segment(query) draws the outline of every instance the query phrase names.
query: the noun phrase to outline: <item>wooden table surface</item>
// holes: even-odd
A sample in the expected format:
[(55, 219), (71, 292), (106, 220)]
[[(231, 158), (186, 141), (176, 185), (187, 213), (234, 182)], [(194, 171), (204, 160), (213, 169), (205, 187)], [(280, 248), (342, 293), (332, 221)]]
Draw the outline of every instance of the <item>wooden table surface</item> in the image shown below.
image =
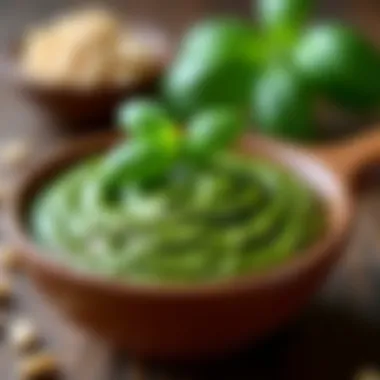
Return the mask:
[[(344, 258), (319, 293), (293, 323), (249, 350), (217, 362), (198, 365), (171, 366), (140, 362), (131, 358), (126, 354), (86, 336), (61, 318), (22, 276), (16, 281), (17, 301), (9, 314), (10, 318), (19, 313), (28, 315), (35, 321), (52, 351), (57, 354), (64, 368), (64, 380), (122, 380), (165, 379), (169, 380), (200, 379), (276, 379), (339, 380), (353, 379), (359, 369), (380, 366), (380, 250), (378, 230), (380, 230), (380, 197), (377, 185), (361, 194), (359, 201), (360, 205), (355, 230)], [(1, 143), (21, 137), (30, 141), (39, 153), (53, 148), (59, 141), (73, 137), (58, 132), (45, 116), (19, 97), (7, 79), (1, 76), (0, 97), (0, 133)], [(152, 0), (126, 1), (117, 0), (110, 2), (123, 9), (128, 9), (127, 13), (152, 20), (173, 33), (179, 32), (200, 15), (218, 10), (239, 12), (247, 15), (249, 0)], [(24, 0), (1, 0), (0, 5), (0, 41), (2, 45), (19, 34), (24, 25), (42, 18), (57, 9), (84, 2), (80, 1)], [(320, 17), (337, 16), (347, 19), (359, 26), (376, 42), (380, 42), (380, 3), (376, 0), (338, 1), (326, 0), (318, 2), (318, 13)], [(5, 339), (0, 339), (0, 380), (15, 380), (15, 358)], [(9, 181), (6, 175), (2, 181)]]

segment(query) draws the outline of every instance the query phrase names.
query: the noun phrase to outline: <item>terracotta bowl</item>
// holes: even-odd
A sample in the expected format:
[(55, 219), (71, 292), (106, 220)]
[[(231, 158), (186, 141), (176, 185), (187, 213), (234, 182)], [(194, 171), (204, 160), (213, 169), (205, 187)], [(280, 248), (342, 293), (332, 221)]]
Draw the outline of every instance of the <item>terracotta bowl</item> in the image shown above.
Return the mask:
[(123, 100), (136, 95), (149, 95), (156, 92), (159, 79), (170, 60), (170, 44), (168, 38), (161, 31), (149, 26), (136, 24), (133, 28), (137, 37), (142, 38), (149, 43), (158, 44), (163, 51), (158, 51), (151, 68), (147, 73), (135, 82), (116, 87), (110, 87), (87, 89), (81, 89), (73, 87), (52, 86), (46, 86), (30, 79), (20, 71), (18, 59), (20, 43), (10, 46), (6, 55), (3, 60), (2, 70), (4, 75), (21, 94), (21, 95), (35, 104), (44, 112), (52, 118), (55, 124), (64, 129), (90, 129), (96, 126), (109, 126), (115, 107)]
[(373, 141), (377, 141), (376, 151), (380, 153), (380, 137), (378, 131), (376, 137), (371, 136), (355, 143), (359, 147), (353, 154), (352, 147), (324, 148), (313, 152), (256, 137), (246, 137), (239, 144), (239, 149), (247, 155), (253, 157), (258, 155), (286, 166), (310, 185), (320, 198), (325, 209), (326, 228), (319, 240), (306, 251), (296, 255), (286, 263), (261, 274), (253, 274), (214, 283), (183, 286), (145, 285), (123, 282), (80, 271), (52, 259), (53, 255), (35, 244), (29, 232), (27, 220), (28, 209), (36, 194), (45, 184), (63, 170), (90, 155), (110, 149), (118, 137), (112, 134), (103, 134), (72, 144), (53, 154), (29, 172), (13, 195), (10, 213), (11, 231), (27, 273), (43, 293), (67, 316), (85, 329), (115, 344), (145, 357), (170, 359), (197, 358), (220, 354), (240, 347), (246, 343), (254, 341), (271, 332), (287, 321), (308, 301), (321, 284), (342, 253), (353, 217), (353, 204), (349, 184), (350, 175), (358, 168), (357, 163), (365, 161), (374, 154)]

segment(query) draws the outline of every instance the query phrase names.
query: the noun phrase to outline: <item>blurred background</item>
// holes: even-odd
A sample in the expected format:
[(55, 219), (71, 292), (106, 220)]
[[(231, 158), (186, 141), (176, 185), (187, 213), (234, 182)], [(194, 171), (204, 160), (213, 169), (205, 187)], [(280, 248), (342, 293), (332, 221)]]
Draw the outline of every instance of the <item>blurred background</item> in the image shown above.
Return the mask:
[[(153, 21), (175, 33), (182, 31), (194, 21), (208, 14), (223, 13), (236, 13), (248, 17), (252, 14), (254, 1), (244, 0), (195, 0), (191, 1), (181, 0), (163, 0), (159, 1), (147, 0), (134, 0), (130, 1), (116, 0), (101, 1), (63, 0), (37, 0), (32, 3), (25, 0), (2, 0), (1, 5), (1, 39), (4, 43), (12, 35), (29, 24), (43, 19), (55, 12), (69, 9), (73, 7), (88, 5), (106, 5), (121, 10), (128, 15)], [(380, 5), (376, 0), (318, 0), (316, 12), (317, 17), (332, 17), (337, 16), (352, 21), (361, 26), (366, 30), (376, 34), (377, 15)]]
[[(0, 94), (2, 118), (12, 125), (12, 129), (22, 128), (23, 122), (27, 117), (30, 124), (35, 124), (36, 131), (42, 129), (47, 137), (51, 132), (51, 127), (46, 128), (42, 126), (45, 121), (44, 115), (39, 114), (36, 119), (36, 109), (30, 110), (29, 105), (24, 102), (18, 104), (18, 112), (13, 112), (15, 103), (12, 102), (15, 96), (7, 70), (9, 65), (6, 58), (8, 50), (18, 41), (25, 30), (47, 19), (64, 11), (89, 6), (105, 5), (110, 8), (122, 12), (126, 17), (150, 23), (160, 28), (170, 36), (173, 41), (177, 41), (185, 29), (195, 21), (208, 15), (225, 14), (233, 14), (249, 18), (254, 11), (254, 1), (242, 0), (196, 0), (192, 1), (180, 0), (168, 0), (154, 1), (146, 0), (126, 1), (116, 0), (100, 2), (57, 0), (52, 1), (40, 0), (34, 2), (2, 0), (0, 4), (0, 47), (2, 52), (1, 73), (2, 89)], [(339, 17), (357, 26), (376, 44), (380, 43), (380, 31), (378, 25), (380, 9), (380, 3), (375, 0), (334, 0), (318, 0), (314, 16), (319, 19)], [(3, 135), (8, 135), (10, 128), (4, 128)]]
[[(12, 1), (4, 0), (1, 3), (1, 22), (2, 40), (6, 40), (7, 36), (28, 24), (45, 18), (54, 12), (78, 6), (104, 4), (123, 11), (127, 14), (157, 22), (175, 32), (181, 31), (193, 21), (200, 17), (208, 14), (236, 12), (248, 18), (252, 11), (251, 1), (239, 0), (195, 0), (190, 2), (183, 0), (163, 0), (159, 1), (147, 0), (134, 0), (130, 1), (114, 0), (105, 1), (59, 0), (50, 1), (46, 0), (38, 0), (33, 3), (23, 0)], [(320, 17), (330, 17), (338, 15), (345, 18), (353, 20), (362, 25), (371, 28), (369, 24), (373, 22), (372, 29), (376, 31), (376, 14), (379, 6), (377, 0), (318, 0), (317, 13)], [(367, 21), (361, 17), (368, 17)]]

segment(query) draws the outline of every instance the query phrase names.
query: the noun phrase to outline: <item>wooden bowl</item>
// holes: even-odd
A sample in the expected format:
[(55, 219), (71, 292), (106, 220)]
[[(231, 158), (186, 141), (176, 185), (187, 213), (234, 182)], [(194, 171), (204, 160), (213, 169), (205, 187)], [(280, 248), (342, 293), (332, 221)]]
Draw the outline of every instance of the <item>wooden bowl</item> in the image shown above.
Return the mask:
[(136, 95), (151, 95), (156, 92), (159, 79), (170, 60), (170, 50), (168, 38), (159, 30), (143, 25), (136, 24), (132, 29), (136, 36), (144, 38), (147, 43), (159, 44), (161, 48), (156, 57), (149, 72), (134, 82), (119, 86), (85, 89), (77, 87), (68, 87), (49, 85), (44, 85), (27, 77), (20, 69), (18, 59), (20, 43), (14, 45), (9, 48), (3, 64), (3, 76), (7, 77), (21, 94), (22, 96), (36, 104), (40, 109), (49, 115), (58, 126), (67, 129), (87, 129), (96, 126), (103, 126), (111, 125), (110, 121), (115, 107), (123, 100)]
[(118, 138), (110, 132), (74, 143), (55, 153), (28, 173), (11, 199), (10, 220), (11, 232), (27, 273), (36, 284), (66, 316), (87, 330), (135, 354), (153, 358), (177, 359), (200, 358), (236, 349), (269, 333), (287, 321), (309, 300), (341, 255), (353, 215), (352, 202), (349, 191), (340, 177), (317, 158), (296, 148), (254, 137), (246, 137), (239, 144), (239, 148), (252, 157), (259, 155), (286, 166), (312, 186), (325, 206), (326, 228), (319, 240), (306, 251), (296, 255), (287, 262), (264, 273), (247, 275), (214, 283), (179, 286), (139, 284), (124, 282), (81, 271), (54, 260), (53, 255), (35, 244), (28, 228), (28, 209), (36, 194), (50, 180), (63, 170), (90, 155), (104, 151), (111, 147)]

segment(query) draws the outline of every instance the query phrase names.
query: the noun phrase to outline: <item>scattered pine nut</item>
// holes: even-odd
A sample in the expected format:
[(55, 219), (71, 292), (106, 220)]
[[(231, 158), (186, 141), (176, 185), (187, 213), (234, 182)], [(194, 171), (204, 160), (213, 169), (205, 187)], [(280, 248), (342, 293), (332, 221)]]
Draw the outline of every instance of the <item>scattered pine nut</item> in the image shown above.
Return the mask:
[(0, 273), (0, 304), (8, 303), (10, 301), (12, 294), (12, 287), (10, 279), (3, 273)]
[(21, 380), (32, 380), (49, 379), (53, 379), (57, 378), (59, 372), (58, 368), (58, 364), (56, 358), (50, 354), (45, 352), (43, 352), (21, 359), (20, 363), (19, 372)]
[(2, 268), (8, 271), (12, 271), (16, 270), (19, 266), (19, 262), (16, 250), (12, 246), (8, 245), (3, 245), (5, 246), (0, 247), (0, 264)]
[(142, 380), (146, 379), (146, 377), (145, 372), (141, 363), (135, 361), (131, 363), (130, 368), (130, 375), (131, 379), (136, 380)]
[(8, 320), (9, 322), (8, 313), (3, 311), (1, 312), (0, 313), (0, 336), (2, 339), (7, 330), (8, 326)]
[(7, 143), (3, 145), (0, 149), (0, 158), (2, 163), (7, 166), (11, 167), (15, 167), (20, 165), (25, 162), (29, 155), (30, 151), (30, 147), (27, 141), (21, 140), (16, 140)]
[(17, 352), (22, 353), (27, 352), (38, 346), (39, 340), (36, 329), (30, 320), (22, 318), (18, 318), (11, 322), (9, 332), (9, 339), (11, 344)]
[(373, 368), (366, 368), (366, 369), (359, 371), (359, 373), (355, 376), (354, 380), (380, 380), (380, 372), (377, 370)]
[(10, 193), (9, 185), (5, 184), (6, 183), (1, 183), (0, 186), (0, 205), (4, 204), (6, 201)]

